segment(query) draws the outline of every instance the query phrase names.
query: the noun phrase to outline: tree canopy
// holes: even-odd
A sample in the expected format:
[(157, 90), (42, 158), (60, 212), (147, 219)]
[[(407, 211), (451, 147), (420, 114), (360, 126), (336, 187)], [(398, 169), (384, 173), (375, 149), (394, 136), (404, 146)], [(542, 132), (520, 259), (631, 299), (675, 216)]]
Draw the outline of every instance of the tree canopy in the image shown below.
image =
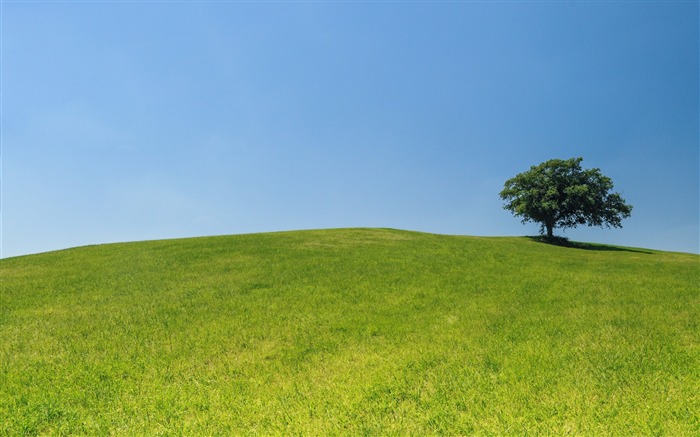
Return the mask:
[(566, 160), (553, 159), (532, 167), (527, 171), (519, 174), (505, 182), (504, 188), (500, 193), (501, 199), (505, 201), (504, 209), (511, 211), (517, 217), (521, 217), (523, 222), (535, 222), (540, 224), (540, 233), (546, 232), (547, 238), (552, 238), (554, 228), (571, 228), (581, 225), (621, 228), (621, 220), (631, 215), (632, 206), (625, 203), (624, 199), (617, 193), (611, 193), (613, 186), (612, 180), (601, 173), (599, 169), (582, 169), (580, 165), (583, 159), (579, 157)]

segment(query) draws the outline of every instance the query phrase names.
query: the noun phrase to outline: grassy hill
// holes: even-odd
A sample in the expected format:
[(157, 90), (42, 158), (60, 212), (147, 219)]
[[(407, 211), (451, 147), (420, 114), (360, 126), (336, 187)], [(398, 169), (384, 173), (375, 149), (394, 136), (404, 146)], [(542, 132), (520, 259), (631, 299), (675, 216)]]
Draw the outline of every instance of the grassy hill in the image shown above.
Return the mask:
[(93, 246), (2, 260), (0, 314), (0, 434), (165, 435), (520, 435), (524, 434), (589, 435), (700, 435), (700, 256), (595, 245), (556, 247), (527, 238), (489, 238), (446, 236), (385, 229), (345, 229), (228, 236)]

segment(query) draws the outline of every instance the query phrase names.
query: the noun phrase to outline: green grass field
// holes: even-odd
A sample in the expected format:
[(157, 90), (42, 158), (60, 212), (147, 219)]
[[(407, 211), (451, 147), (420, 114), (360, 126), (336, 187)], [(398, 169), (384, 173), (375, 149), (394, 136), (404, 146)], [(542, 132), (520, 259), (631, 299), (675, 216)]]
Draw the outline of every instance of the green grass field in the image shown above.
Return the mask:
[(573, 248), (548, 245), (530, 238), (445, 236), (385, 229), (347, 229), (277, 233), (101, 245), (1, 260), (2, 289), (0, 311), (0, 435), (324, 435), (700, 435), (700, 255), (589, 245)]

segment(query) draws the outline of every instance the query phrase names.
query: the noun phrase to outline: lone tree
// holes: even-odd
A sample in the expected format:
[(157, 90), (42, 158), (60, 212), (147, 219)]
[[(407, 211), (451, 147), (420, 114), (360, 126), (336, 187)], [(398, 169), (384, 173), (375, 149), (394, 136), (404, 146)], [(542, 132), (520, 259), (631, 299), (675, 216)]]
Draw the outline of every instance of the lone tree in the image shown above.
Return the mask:
[(510, 211), (517, 217), (522, 217), (522, 222), (540, 222), (540, 233), (546, 232), (547, 238), (552, 240), (554, 228), (573, 228), (579, 225), (615, 227), (620, 229), (622, 219), (630, 216), (632, 208), (618, 193), (610, 193), (613, 187), (612, 180), (601, 173), (599, 169), (582, 169), (580, 165), (582, 158), (574, 158), (566, 160), (553, 159), (532, 167), (527, 171), (519, 174), (505, 182), (504, 188), (500, 193), (500, 197), (505, 201), (504, 208)]

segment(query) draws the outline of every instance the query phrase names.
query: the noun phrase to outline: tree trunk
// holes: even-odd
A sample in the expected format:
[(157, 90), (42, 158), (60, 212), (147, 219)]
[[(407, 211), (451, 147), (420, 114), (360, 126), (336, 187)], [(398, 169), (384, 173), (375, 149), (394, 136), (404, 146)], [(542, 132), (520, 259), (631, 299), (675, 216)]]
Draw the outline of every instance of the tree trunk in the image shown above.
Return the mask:
[(545, 224), (547, 231), (547, 237), (550, 241), (553, 237), (553, 225), (548, 223), (546, 224)]

